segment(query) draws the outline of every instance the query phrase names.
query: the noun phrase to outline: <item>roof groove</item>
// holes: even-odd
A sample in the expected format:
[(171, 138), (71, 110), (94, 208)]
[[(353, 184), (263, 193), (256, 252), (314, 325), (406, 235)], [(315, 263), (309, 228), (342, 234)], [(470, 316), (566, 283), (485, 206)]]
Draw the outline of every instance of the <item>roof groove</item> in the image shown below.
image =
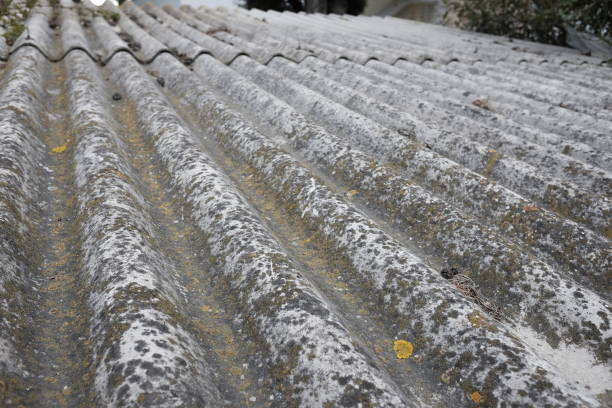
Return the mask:
[[(271, 349), (268, 364), (292, 364), (282, 356), (291, 355), (290, 349), (297, 347), (303, 352), (295, 351), (297, 359), (295, 366), (289, 365), (289, 373), (302, 375), (308, 386), (302, 392), (303, 401), (325, 398), (336, 399), (361, 382), (367, 381), (374, 386), (373, 397), (381, 406), (398, 404), (401, 400), (392, 388), (381, 380), (377, 370), (369, 367), (364, 358), (353, 346), (344, 329), (335, 322), (326, 305), (317, 295), (315, 290), (293, 268), (280, 249), (242, 202), (242, 198), (236, 194), (222, 175), (209, 164), (210, 160), (200, 152), (190, 153), (188, 146), (177, 149), (181, 144), (180, 137), (189, 137), (178, 123), (168, 129), (168, 121), (175, 115), (171, 113), (158, 117), (162, 101), (155, 102), (156, 94), (146, 78), (137, 78), (144, 73), (133, 72), (134, 67), (123, 56), (112, 64), (123, 64), (113, 67), (118, 74), (140, 113), (147, 118), (149, 137), (155, 137), (161, 155), (179, 188), (185, 191), (186, 198), (194, 208), (195, 220), (211, 242), (213, 255), (219, 258), (221, 271), (241, 305), (243, 314), (255, 316), (252, 322), (254, 334)], [(316, 371), (328, 379), (351, 373), (356, 378), (346, 388), (328, 389), (313, 376)], [(332, 360), (341, 346), (348, 348), (341, 353), (350, 360)], [(200, 155), (204, 161), (196, 167), (193, 161)], [(315, 352), (314, 358), (306, 358), (306, 349)], [(320, 347), (329, 348), (328, 354), (319, 354)], [(236, 229), (230, 227), (239, 222), (241, 226)], [(301, 344), (295, 341), (302, 335)], [(178, 125), (175, 131), (169, 130)], [(172, 58), (172, 63), (179, 64)]]
[[(305, 219), (312, 219), (312, 224), (331, 240), (335, 241), (339, 248), (352, 260), (353, 266), (356, 270), (378, 283), (374, 287), (380, 287), (384, 279), (383, 271), (387, 271), (400, 274), (402, 280), (407, 279), (408, 288), (412, 286), (409, 282), (415, 280), (420, 275), (427, 281), (432, 282), (436, 275), (424, 271), (418, 274), (415, 269), (407, 276), (398, 271), (405, 271), (408, 265), (414, 264), (411, 268), (421, 269), (410, 260), (400, 268), (395, 268), (393, 259), (397, 259), (398, 254), (405, 253), (396, 244), (383, 238), (384, 234), (376, 238), (367, 238), (369, 234), (377, 234), (371, 228), (364, 225), (355, 231), (351, 225), (354, 221), (343, 220), (336, 215), (346, 205), (337, 201), (333, 204), (324, 206), (326, 194), (304, 174), (302, 170), (284, 159), (284, 154), (276, 151), (271, 147), (266, 147), (269, 143), (265, 141), (257, 142), (251, 137), (248, 142), (232, 130), (233, 126), (225, 125), (224, 130), (232, 133), (219, 135), (221, 143), (227, 143), (226, 147), (241, 153), (240, 155), (262, 171), (265, 176), (270, 179), (271, 187), (277, 189), (284, 199), (289, 200), (297, 205)], [(208, 114), (209, 110), (206, 106), (198, 103), (194, 96), (193, 102), (201, 114)], [(177, 81), (177, 85), (196, 89), (196, 84), (185, 80)], [(409, 332), (409, 336), (417, 339), (421, 338), (420, 329), (415, 332), (417, 326), (413, 326)], [(407, 304), (396, 311), (401, 315), (414, 307)], [(435, 311), (436, 307), (428, 308), (426, 302), (421, 309), (421, 315), (427, 310)], [(385, 299), (385, 308), (396, 307), (388, 303), (391, 299)], [(449, 339), (445, 338), (447, 349), (454, 342)], [(359, 242), (363, 239), (366, 243), (366, 247), (362, 249)], [(414, 298), (414, 302), (422, 304), (424, 299)], [(378, 242), (375, 251), (371, 246), (370, 242)], [(189, 96), (186, 89), (182, 87), (181, 94)], [(444, 297), (456, 298), (455, 294), (449, 294)], [(278, 174), (278, 169), (285, 167), (286, 170)], [(383, 260), (391, 261), (391, 265), (386, 265)], [(395, 294), (401, 285), (390, 292)], [(379, 262), (372, 257), (383, 258)], [(176, 72), (172, 72), (172, 76), (176, 78)], [(416, 296), (407, 293), (403, 296)], [(394, 256), (385, 255), (387, 251)], [(428, 325), (430, 323), (422, 322), (420, 324)], [(407, 259), (414, 259), (410, 254)], [(420, 347), (428, 347), (425, 343)], [(203, 119), (208, 124), (210, 120)], [(437, 313), (442, 311), (437, 307)], [(432, 339), (436, 345), (437, 339)], [(402, 301), (400, 296), (397, 301)], [(418, 318), (414, 315), (411, 319)]]
[[(435, 146), (440, 146), (440, 142), (435, 137), (441, 138), (438, 134), (429, 138), (420, 137), (420, 132), (426, 132), (429, 130), (417, 121), (415, 122), (413, 118), (407, 118), (403, 121), (399, 120), (400, 114), (396, 112), (393, 112), (393, 108), (389, 106), (380, 107), (381, 110), (384, 109), (383, 115), (389, 113), (394, 113), (395, 115), (390, 117), (388, 122), (380, 124), (386, 124), (388, 128), (393, 129), (393, 124), (398, 125), (403, 129), (403, 134), (411, 133), (412, 134), (417, 133), (414, 137), (424, 143), (430, 143)], [(316, 78), (311, 77), (300, 82), (304, 85), (309, 84), (311, 88), (315, 88), (323, 93), (323, 94), (340, 103), (345, 102), (348, 107), (353, 107), (359, 103), (355, 101), (361, 96), (350, 93), (343, 98), (342, 92), (327, 83), (322, 77)], [(452, 197), (444, 193), (442, 189), (437, 189), (431, 184), (432, 178), (420, 177), (420, 184), (426, 186), (444, 199), (452, 202)], [(566, 225), (562, 229), (569, 231), (575, 229), (575, 226), (558, 219), (550, 224), (548, 228), (544, 228), (544, 230), (558, 230), (559, 227), (553, 227), (553, 225)], [(368, 115), (372, 117), (378, 106), (365, 103), (365, 107), (356, 109), (360, 113)], [(511, 192), (502, 190), (505, 196), (504, 200), (513, 207), (519, 207), (517, 200)], [(577, 237), (585, 233), (592, 238), (594, 243), (599, 239), (590, 231), (577, 232), (569, 233)], [(601, 260), (606, 259), (606, 254), (607, 243), (600, 242), (600, 244), (594, 244), (595, 247), (599, 246), (601, 248), (599, 253), (603, 255)], [(558, 238), (552, 236), (537, 242), (550, 242), (551, 239), (557, 245), (565, 246), (564, 242), (558, 240)], [(577, 265), (583, 264), (584, 267), (590, 262), (579, 256), (578, 260), (568, 262), (573, 263), (576, 267), (581, 268)], [(539, 235), (541, 230), (532, 226), (527, 229), (529, 236)], [(562, 251), (557, 255), (568, 261), (572, 256), (571, 251)], [(277, 70), (291, 78), (293, 76), (284, 68), (290, 68), (290, 64), (281, 64), (283, 68)], [(536, 218), (540, 218), (540, 222), (550, 223), (541, 219), (551, 218), (552, 214), (543, 217), (539, 217), (535, 214)], [(508, 231), (524, 238), (525, 239), (524, 233), (518, 233), (518, 231)], [(483, 180), (475, 176), (475, 181), (479, 184), (483, 184)], [(466, 196), (460, 190), (453, 195), (458, 196)], [(461, 181), (457, 180), (448, 184), (460, 185)], [(473, 209), (477, 207), (475, 202), (467, 206)], [(419, 180), (419, 175), (412, 172), (411, 176)], [(510, 215), (507, 213), (499, 217), (502, 219)], [(523, 207), (529, 202), (523, 199)], [(543, 252), (554, 251), (551, 247)], [(470, 194), (475, 194), (474, 188), (472, 188)], [(515, 222), (515, 227), (522, 222), (521, 221)], [(483, 200), (479, 200), (477, 205), (481, 205)], [(407, 166), (400, 163), (401, 169)], [(491, 189), (481, 188), (483, 192)], [(321, 84), (324, 86), (312, 86), (315, 84)], [(460, 205), (460, 207), (465, 209), (466, 205)], [(462, 149), (465, 155), (466, 148)], [(457, 139), (451, 139), (454, 143)], [(272, 68), (274, 68), (274, 64), (271, 64)], [(464, 203), (467, 198), (463, 198)], [(482, 197), (487, 196), (483, 193)], [(399, 148), (398, 144), (395, 148)], [(486, 148), (482, 148), (486, 151)]]
[[(392, 67), (387, 66), (387, 69), (390, 69)], [(609, 150), (608, 148), (607, 150)], [(325, 58), (324, 57), (324, 59), (325, 59)], [(606, 145), (607, 147), (607, 144)]]
[[(537, 202), (543, 203), (553, 210), (571, 218), (581, 223), (585, 223), (606, 235), (607, 225), (607, 216), (610, 204), (607, 199), (599, 200), (595, 199), (575, 186), (560, 182), (548, 182), (544, 176), (537, 173), (527, 173), (525, 178), (511, 178), (508, 174), (500, 173), (514, 183), (513, 188), (517, 188), (516, 182), (520, 188), (520, 192), (530, 197)], [(347, 61), (340, 61), (335, 63), (350, 72), (357, 72), (351, 76), (343, 75), (343, 81), (362, 81), (362, 77), (367, 78), (366, 82), (370, 82), (374, 85), (368, 89), (368, 93), (374, 95), (389, 103), (403, 103), (406, 98), (399, 98), (394, 95), (399, 95), (398, 90), (403, 90), (405, 82), (394, 79), (390, 80), (366, 67)], [(394, 86), (395, 90), (384, 87), (385, 81)], [(419, 101), (414, 112), (419, 112), (423, 107)], [(406, 88), (404, 94), (409, 94), (411, 88)], [(472, 168), (479, 172), (481, 168)], [(460, 150), (454, 153), (461, 155)], [(461, 109), (461, 104), (456, 107)], [(534, 182), (534, 178), (540, 182)]]
[(43, 110), (40, 85), (43, 78), (41, 66), (44, 60), (39, 54), (22, 50), (17, 58), (11, 60), (1, 82), (0, 98), (3, 102), (0, 108), (0, 257), (2, 261), (0, 279), (0, 334), (0, 367), (3, 384), (19, 384), (20, 378), (27, 374), (24, 362), (23, 344), (27, 342), (27, 329), (31, 319), (32, 297), (27, 295), (32, 291), (30, 278), (31, 270), (35, 265), (36, 246), (28, 244), (35, 234), (37, 217), (39, 210), (36, 205), (41, 191), (41, 172), (37, 171), (38, 163), (42, 163), (43, 147), (35, 134), (41, 130), (42, 125), (40, 120)]
[[(91, 338), (94, 351), (96, 402), (103, 405), (129, 404), (148, 391), (147, 401), (179, 402), (190, 404), (221, 404), (220, 392), (206, 380), (212, 375), (212, 370), (204, 358), (205, 354), (177, 317), (184, 315), (177, 295), (183, 290), (173, 276), (173, 268), (154, 247), (161, 238), (156, 235), (143, 198), (136, 187), (131, 170), (124, 160), (115, 132), (109, 126), (110, 116), (98, 98), (104, 93), (95, 75), (96, 69), (90, 60), (79, 53), (72, 53), (66, 63), (71, 91), (71, 118), (76, 129), (74, 150), (77, 179), (79, 214), (83, 220), (81, 227), (83, 253), (91, 310)], [(155, 366), (164, 366), (165, 370), (157, 376), (153, 390), (146, 371)]]
[[(364, 115), (370, 117), (388, 128), (402, 132), (402, 125), (406, 129), (418, 129), (413, 132), (415, 137), (438, 147), (440, 143), (430, 143), (444, 138), (437, 132), (429, 128), (424, 124), (386, 104), (382, 106), (377, 102), (365, 96), (332, 81), (316, 73), (285, 62), (280, 59), (276, 59), (273, 64), (268, 64), (300, 83), (310, 87), (314, 90)], [(503, 146), (505, 154), (510, 152), (512, 159), (520, 162), (509, 167), (517, 167), (528, 164), (537, 168), (537, 171), (571, 181), (600, 194), (611, 187), (609, 175), (596, 168), (550, 150), (546, 151), (539, 146), (511, 136), (502, 135), (498, 146)], [(486, 162), (490, 154), (487, 147), (479, 143), (487, 143), (491, 147), (495, 148), (492, 138), (494, 130), (485, 128), (481, 137), (476, 145), (472, 141), (459, 138), (453, 140), (453, 148), (467, 156), (466, 152), (472, 150), (475, 158), (475, 162), (480, 166)], [(569, 166), (582, 169), (580, 175), (575, 172), (569, 173), (564, 170)], [(453, 156), (453, 150), (449, 149), (443, 152), (448, 156)], [(440, 111), (437, 110), (437, 122), (440, 122)], [(527, 156), (528, 161), (524, 162), (519, 158)], [(449, 125), (445, 130), (452, 132), (453, 128)], [(455, 118), (450, 119), (454, 124)], [(529, 169), (535, 173), (534, 168)], [(518, 153), (513, 155), (514, 151)]]
[[(414, 237), (433, 234), (434, 238), (426, 241), (441, 258), (445, 258), (449, 263), (462, 265), (478, 277), (479, 263), (465, 263), (462, 251), (467, 251), (477, 258), (493, 257), (499, 270), (511, 275), (517, 269), (509, 262), (504, 260), (504, 249), (513, 248), (510, 243), (501, 244), (499, 248), (489, 247), (489, 242), (503, 241), (488, 234), (439, 201), (438, 202), (426, 192), (408, 185), (400, 178), (396, 178), (386, 172), (383, 167), (379, 167), (367, 156), (360, 158), (357, 150), (348, 151), (348, 145), (328, 134), (317, 140), (312, 133), (308, 136), (302, 133), (293, 124), (290, 135), (301, 138), (298, 144), (304, 147), (300, 153), (316, 162), (323, 163), (327, 174), (336, 174), (340, 176), (343, 184), (351, 186), (367, 197), (370, 203), (380, 205), (381, 212), (385, 214), (393, 214), (404, 230)], [(257, 73), (263, 73), (264, 69), (252, 63), (245, 64), (243, 58), (235, 62), (232, 67), (256, 82), (265, 89), (274, 84), (280, 84), (284, 79), (270, 76), (269, 82)], [(432, 218), (436, 220), (435, 225), (427, 224), (426, 231), (418, 232), (424, 226), (410, 223), (409, 213), (419, 219)], [(464, 237), (461, 250), (455, 251), (454, 235)], [(518, 251), (505, 259), (516, 261), (523, 255)], [(374, 176), (370, 177), (362, 170), (368, 167)], [(522, 259), (519, 264), (525, 267), (531, 262)], [(486, 279), (477, 279), (483, 286), (483, 291), (488, 292), (484, 286)], [(602, 242), (600, 247), (604, 256), (607, 246)], [(295, 100), (291, 100), (292, 106), (300, 106)], [(428, 155), (430, 165), (436, 159)], [(547, 276), (552, 277), (553, 271), (548, 269)], [(368, 146), (373, 153), (377, 150), (374, 146)], [(493, 271), (487, 265), (486, 269), (490, 275)], [(326, 116), (319, 110), (315, 115)], [(543, 306), (545, 300), (540, 300), (539, 305)], [(528, 273), (529, 268), (518, 273)], [(290, 94), (297, 94), (295, 87)], [(441, 231), (453, 231), (447, 235)], [(532, 267), (531, 272), (536, 271), (538, 267)], [(210, 64), (208, 70), (201, 69), (202, 74), (210, 69)], [(312, 120), (311, 111), (307, 116)], [(229, 91), (227, 83), (223, 87)], [(355, 134), (355, 129), (351, 129), (351, 134)], [(282, 94), (284, 98), (290, 92)], [(247, 100), (240, 100), (244, 105)], [(396, 149), (401, 150), (400, 146), (396, 145)], [(481, 252), (481, 256), (475, 255)], [(235, 66), (242, 63), (240, 67)]]
[[(539, 102), (523, 96), (497, 90), (477, 83), (468, 79), (464, 80), (449, 73), (428, 67), (427, 63), (423, 66), (413, 64), (408, 66), (403, 62), (394, 65), (404, 69), (404, 79), (408, 72), (417, 70), (421, 73), (420, 77), (426, 78), (438, 88), (458, 98), (463, 99), (454, 87), (466, 88), (477, 95), (486, 90), (490, 100), (500, 100), (492, 105), (492, 109), (512, 118), (542, 127), (547, 130), (566, 136), (572, 141), (575, 137), (572, 133), (577, 129), (584, 128), (576, 132), (590, 135), (584, 129), (586, 123), (598, 130), (602, 130), (609, 126), (608, 122), (601, 120), (596, 120), (590, 115), (570, 110), (562, 107)], [(590, 138), (596, 143), (606, 143), (603, 134), (596, 134)], [(396, 76), (401, 79), (403, 75), (396, 71)], [(516, 106), (527, 108), (520, 110)], [(602, 140), (597, 142), (597, 138)]]
[[(271, 182), (270, 186), (276, 189), (282, 197), (298, 206), (303, 216), (307, 220), (329, 239), (336, 243), (338, 247), (351, 261), (355, 270), (374, 283), (374, 287), (387, 293), (403, 293), (402, 286), (394, 286), (404, 280), (409, 287), (413, 287), (410, 283), (417, 279), (422, 282), (436, 282), (436, 275), (426, 271), (418, 272), (422, 265), (411, 255), (398, 255), (405, 253), (398, 245), (367, 225), (352, 219), (358, 215), (341, 215), (346, 205), (328, 193), (311, 178), (302, 169), (283, 153), (277, 150), (259, 136), (240, 136), (245, 129), (241, 123), (231, 127), (225, 119), (220, 129), (214, 124), (215, 129), (213, 133), (226, 148), (230, 148), (261, 171)], [(424, 317), (424, 321), (417, 315), (408, 319), (406, 315), (416, 304), (421, 304), (420, 317), (426, 312), (441, 313), (439, 301), (443, 304), (453, 298), (454, 310), (463, 302), (452, 291), (441, 298), (427, 300), (414, 293), (406, 293), (402, 296), (416, 296), (410, 304), (394, 305), (395, 297), (382, 299), (386, 308), (392, 308), (402, 316), (401, 320), (413, 327), (404, 329), (411, 338), (421, 339), (419, 326), (427, 328), (432, 321)], [(188, 87), (192, 92), (184, 88), (179, 89), (180, 93), (190, 99), (206, 123), (210, 123), (210, 119), (204, 119), (212, 114), (209, 107), (198, 100), (195, 90), (197, 85), (184, 79), (179, 80), (177, 72), (170, 68), (164, 69), (160, 65), (159, 70), (164, 73), (164, 77), (176, 78), (176, 85)], [(445, 346), (447, 350), (455, 342), (444, 335)], [(400, 282), (389, 282), (388, 272), (400, 278)], [(438, 332), (438, 336), (430, 340), (435, 344), (443, 339), (438, 338), (442, 333)], [(418, 318), (419, 325), (415, 326), (407, 322)], [(460, 341), (473, 341), (473, 337), (467, 336)], [(419, 347), (432, 347), (424, 343), (418, 341)], [(437, 302), (437, 306), (426, 307), (431, 301)], [(404, 275), (409, 265), (411, 270), (411, 275)], [(404, 265), (400, 268), (394, 266), (396, 261)], [(328, 204), (324, 204), (326, 200), (333, 200)], [(366, 243), (363, 249), (360, 242)], [(397, 301), (404, 302), (400, 296)], [(422, 332), (424, 336), (430, 329)], [(172, 87), (175, 81), (167, 85)], [(369, 234), (375, 234), (369, 239)], [(400, 260), (405, 256), (407, 260)]]

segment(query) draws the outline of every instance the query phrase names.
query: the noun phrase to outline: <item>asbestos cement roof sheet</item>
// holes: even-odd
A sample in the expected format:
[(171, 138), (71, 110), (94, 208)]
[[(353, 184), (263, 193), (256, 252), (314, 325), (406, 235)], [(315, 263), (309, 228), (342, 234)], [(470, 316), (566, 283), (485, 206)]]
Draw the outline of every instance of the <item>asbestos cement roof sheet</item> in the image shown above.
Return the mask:
[(0, 407), (223, 407), (511, 407), (602, 407), (611, 405), (611, 272), (612, 70), (601, 60), (566, 49), (391, 18), (296, 14), (253, 10), (123, 5), (13, 0), (0, 20), (4, 35), (0, 41)]

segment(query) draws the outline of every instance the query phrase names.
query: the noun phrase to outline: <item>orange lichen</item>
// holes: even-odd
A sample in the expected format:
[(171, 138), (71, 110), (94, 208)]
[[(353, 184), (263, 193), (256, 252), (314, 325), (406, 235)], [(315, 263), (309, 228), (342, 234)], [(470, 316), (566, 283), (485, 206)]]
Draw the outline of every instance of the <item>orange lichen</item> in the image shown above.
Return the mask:
[(478, 404), (483, 400), (482, 396), (479, 392), (475, 391), (470, 394), (470, 399), (476, 403)]
[(413, 345), (411, 342), (404, 340), (397, 340), (395, 341), (394, 342), (394, 350), (398, 359), (404, 359), (408, 358), (412, 355), (413, 351)]
[(230, 373), (235, 376), (239, 376), (243, 374), (243, 372), (242, 368), (235, 366), (229, 368)]
[(51, 149), (52, 152), (55, 153), (60, 153), (64, 152), (67, 148), (68, 147), (65, 143), (64, 145), (58, 146)]
[(317, 235), (316, 233), (310, 236), (311, 237), (306, 238), (299, 243), (304, 244), (305, 244), (309, 243), (315, 239)]

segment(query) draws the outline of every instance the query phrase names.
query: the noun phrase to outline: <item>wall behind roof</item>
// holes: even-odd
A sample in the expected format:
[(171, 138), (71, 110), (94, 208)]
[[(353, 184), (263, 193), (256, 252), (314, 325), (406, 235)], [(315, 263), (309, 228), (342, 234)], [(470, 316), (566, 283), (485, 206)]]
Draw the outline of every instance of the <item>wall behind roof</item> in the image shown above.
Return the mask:
[(363, 15), (375, 15), (392, 16), (426, 22), (435, 23), (441, 23), (444, 11), (443, 2), (440, 0), (368, 0)]

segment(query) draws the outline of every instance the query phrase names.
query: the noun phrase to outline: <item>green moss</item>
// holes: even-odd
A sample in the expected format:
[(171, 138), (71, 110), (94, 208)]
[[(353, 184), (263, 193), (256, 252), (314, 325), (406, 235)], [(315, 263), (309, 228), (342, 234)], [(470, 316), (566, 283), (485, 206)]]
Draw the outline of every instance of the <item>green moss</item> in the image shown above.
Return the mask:
[(25, 26), (23, 24), (19, 23), (13, 23), (5, 33), (4, 35), (7, 45), (13, 45), (15, 42), (23, 32), (25, 30)]
[[(11, 7), (10, 8), (11, 2), (8, 0), (0, 0), (0, 16), (9, 16), (8, 28), (4, 35), (6, 42), (9, 46), (14, 44), (18, 37), (22, 34), (25, 29), (25, 27), (22, 21), (10, 15)], [(24, 7), (17, 6), (12, 9), (20, 12), (26, 17), (29, 13), (30, 9), (36, 5), (37, 0), (27, 0)]]
[(105, 19), (112, 25), (116, 24), (119, 20), (120, 18), (120, 14), (106, 10), (101, 9), (96, 11), (96, 14), (104, 18)]

